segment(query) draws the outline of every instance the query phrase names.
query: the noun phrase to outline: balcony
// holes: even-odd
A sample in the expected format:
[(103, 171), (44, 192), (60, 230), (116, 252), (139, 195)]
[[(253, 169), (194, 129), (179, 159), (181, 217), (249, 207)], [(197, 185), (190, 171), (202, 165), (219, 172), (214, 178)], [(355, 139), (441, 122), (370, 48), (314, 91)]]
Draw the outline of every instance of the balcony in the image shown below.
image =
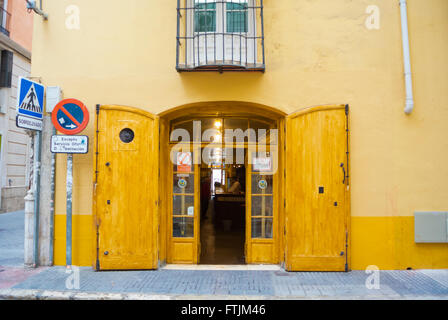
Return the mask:
[(4, 9), (0, 7), (0, 32), (1, 32), (9, 37), (10, 35), (10, 22), (11, 14)]
[(178, 0), (177, 7), (177, 15), (176, 68), (178, 72), (213, 71), (217, 72), (234, 71), (265, 71), (264, 31), (263, 22), (263, 0), (222, 0), (218, 1), (208, 0)]

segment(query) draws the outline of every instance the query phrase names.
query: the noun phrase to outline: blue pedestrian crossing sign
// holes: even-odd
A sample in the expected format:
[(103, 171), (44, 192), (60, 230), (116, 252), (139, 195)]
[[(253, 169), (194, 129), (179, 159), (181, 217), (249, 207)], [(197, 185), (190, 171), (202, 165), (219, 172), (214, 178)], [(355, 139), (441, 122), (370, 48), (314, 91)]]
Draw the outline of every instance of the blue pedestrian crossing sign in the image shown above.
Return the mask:
[(19, 115), (22, 115), (37, 119), (43, 119), (44, 93), (44, 86), (36, 82), (21, 77), (19, 78), (18, 93), (18, 102), (17, 111)]

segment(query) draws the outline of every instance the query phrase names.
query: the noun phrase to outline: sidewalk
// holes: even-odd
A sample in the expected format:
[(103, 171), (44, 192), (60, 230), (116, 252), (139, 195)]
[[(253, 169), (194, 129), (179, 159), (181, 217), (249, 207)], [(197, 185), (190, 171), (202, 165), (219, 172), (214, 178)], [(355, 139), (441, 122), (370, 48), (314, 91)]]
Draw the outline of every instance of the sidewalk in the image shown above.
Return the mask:
[(18, 211), (16, 212), (4, 213), (0, 214), (0, 266), (22, 266), (24, 261), (24, 211)]
[(23, 267), (24, 263), (24, 211), (13, 212), (0, 214), (0, 289), (9, 288), (21, 282), (43, 270), (44, 269), (27, 269)]
[(66, 267), (53, 267), (43, 269), (23, 281), (8, 288), (0, 289), (0, 299), (146, 299), (150, 300), (179, 299), (198, 299), (202, 300), (227, 299), (237, 300), (258, 299), (264, 300), (273, 299), (444, 299), (448, 300), (448, 270), (388, 271), (380, 271), (380, 289), (368, 289), (365, 284), (368, 276), (364, 271), (354, 271), (347, 273), (321, 273), (315, 272), (289, 273), (282, 270), (275, 271), (263, 270), (176, 270), (165, 268), (155, 271), (131, 271), (95, 272), (90, 267), (80, 268), (78, 273), (66, 273)]
[(366, 280), (370, 275), (362, 271), (354, 271), (347, 273), (325, 273), (313, 272), (289, 273), (276, 266), (185, 266), (169, 265), (157, 271), (132, 271), (94, 272), (91, 267), (73, 268), (74, 273), (66, 273), (66, 267), (47, 267), (35, 269), (23, 268), (24, 212), (0, 214), (0, 299), (146, 299), (150, 300), (173, 299), (226, 299), (239, 300), (254, 299), (258, 300), (277, 299), (448, 299), (448, 270), (386, 271), (380, 271), (379, 289), (367, 289)]

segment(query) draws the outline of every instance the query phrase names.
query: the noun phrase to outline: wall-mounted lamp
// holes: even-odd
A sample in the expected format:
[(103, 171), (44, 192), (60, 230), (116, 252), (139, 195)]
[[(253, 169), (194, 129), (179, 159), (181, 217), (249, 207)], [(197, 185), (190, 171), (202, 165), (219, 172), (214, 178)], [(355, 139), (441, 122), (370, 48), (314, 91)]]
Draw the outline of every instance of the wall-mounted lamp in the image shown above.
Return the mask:
[(44, 20), (48, 20), (48, 14), (42, 11), (42, 0), (40, 0), (40, 8), (37, 8), (36, 1), (37, 0), (25, 0), (27, 4), (27, 7), (28, 13), (32, 13), (30, 12), (33, 11), (37, 14), (42, 16)]

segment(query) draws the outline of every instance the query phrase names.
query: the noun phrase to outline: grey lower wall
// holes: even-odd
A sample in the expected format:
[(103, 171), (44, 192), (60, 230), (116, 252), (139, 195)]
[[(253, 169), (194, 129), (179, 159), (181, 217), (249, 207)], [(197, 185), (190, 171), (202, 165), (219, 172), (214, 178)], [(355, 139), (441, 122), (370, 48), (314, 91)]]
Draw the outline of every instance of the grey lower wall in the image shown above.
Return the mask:
[(42, 132), (41, 158), (40, 195), (39, 231), (39, 266), (48, 266), (53, 264), (52, 257), (52, 251), (53, 249), (52, 244), (54, 236), (51, 229), (53, 217), (51, 210), (51, 205), (53, 201), (51, 191), (51, 181), (52, 154), (50, 151), (50, 141), (53, 134), (53, 126), (51, 122), (51, 118), (49, 115), (45, 115), (43, 120), (44, 122), (44, 129)]
[(1, 193), (1, 204), (0, 213), (11, 212), (22, 210), (24, 210), (24, 198), (27, 192), (26, 187), (3, 187)]

